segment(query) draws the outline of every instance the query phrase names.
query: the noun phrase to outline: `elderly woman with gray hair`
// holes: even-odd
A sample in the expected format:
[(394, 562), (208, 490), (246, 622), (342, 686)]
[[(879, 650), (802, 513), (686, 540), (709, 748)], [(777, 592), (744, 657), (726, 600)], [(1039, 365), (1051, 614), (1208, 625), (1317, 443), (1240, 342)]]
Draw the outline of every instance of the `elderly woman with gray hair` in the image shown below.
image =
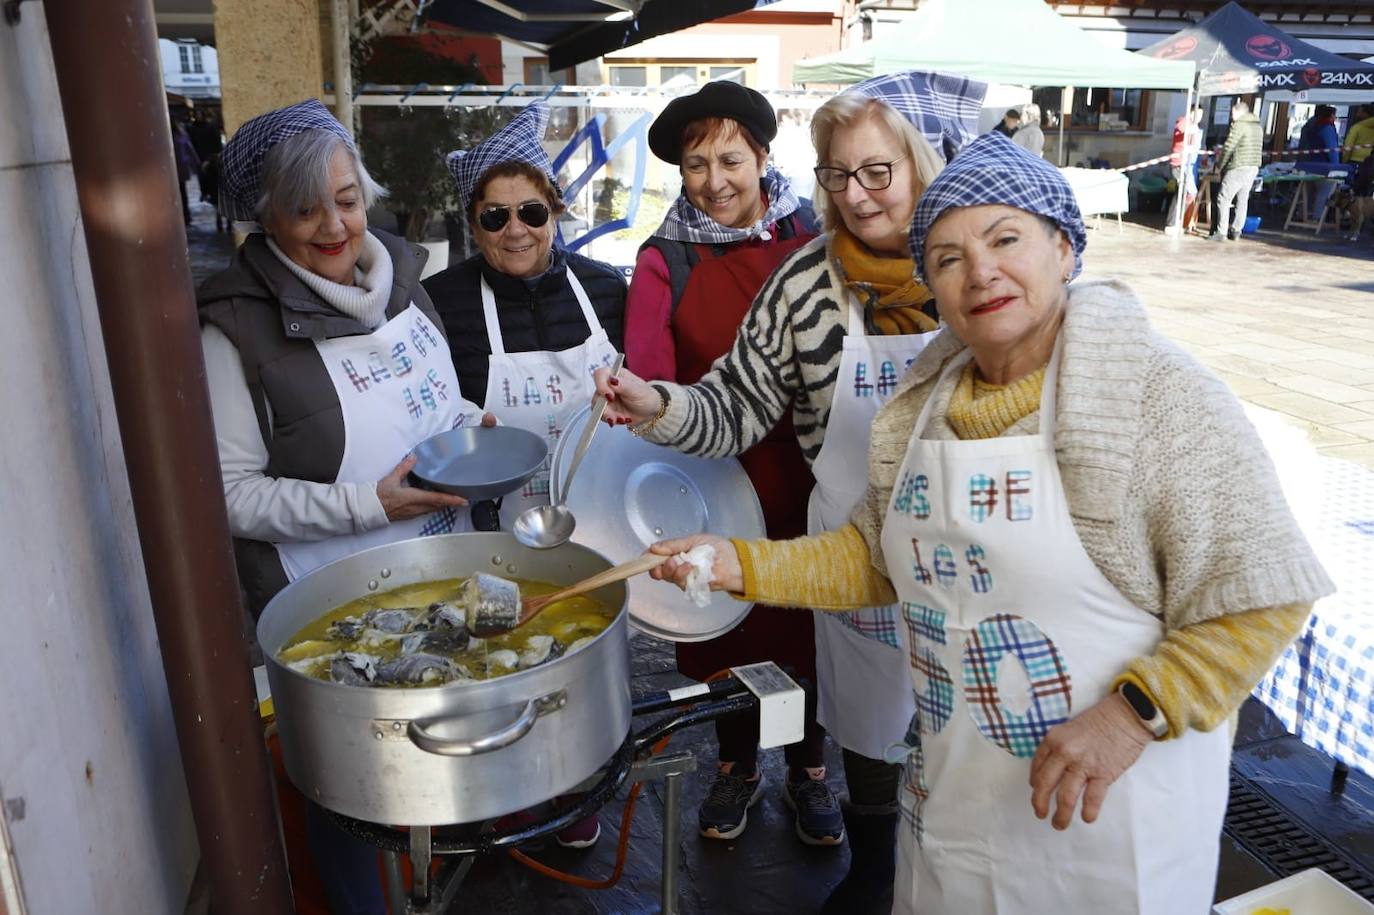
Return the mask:
[[(198, 292), (203, 345), (226, 499), (240, 582), (255, 617), (278, 590), (321, 565), (370, 547), (403, 539), (470, 528), (463, 498), (406, 486), (413, 446), (437, 433), (485, 419), (477, 406), (462, 399), (442, 325), (419, 281), (425, 250), (367, 226), (366, 210), (380, 191), (361, 162), (351, 137), (318, 101), (311, 100), (261, 115), (244, 124), (222, 151), (222, 189), (234, 219), (251, 223), (249, 234), (226, 269), (206, 281)], [(384, 912), (374, 850), (347, 838), (311, 804), (308, 828), (311, 848), (334, 913)]]
[[(923, 194), (912, 222), (911, 251), (936, 300), (945, 327), (915, 361), (872, 424), (867, 493), (844, 529), (784, 543), (696, 537), (654, 546), (669, 555), (709, 541), (717, 547), (713, 585), (752, 600), (830, 609), (899, 601), (909, 673), (887, 688), (915, 693), (917, 713), (906, 739), (888, 757), (905, 761), (896, 912), (929, 915), (1034, 915), (1049, 912), (1173, 913), (1206, 911), (1213, 900), (1231, 746), (1226, 722), (1332, 585), (1296, 525), (1257, 434), (1224, 384), (1150, 327), (1143, 304), (1118, 280), (1072, 282), (1087, 238), (1073, 193), (1056, 168), (997, 134), (986, 134), (962, 150)], [(671, 559), (654, 576), (684, 580), (688, 569)]]
[(406, 486), (413, 446), (433, 435), (481, 419), (482, 410), (462, 399), (442, 325), (419, 281), (425, 250), (367, 225), (366, 210), (380, 190), (368, 174), (347, 131), (315, 100), (266, 113), (244, 124), (222, 151), (223, 188), (236, 220), (251, 221), (251, 231), (227, 268), (204, 282), (198, 293), (204, 350), (230, 520), (241, 583), (255, 615), (282, 586), (319, 566), (369, 547), (426, 534), (468, 529), (463, 498)]

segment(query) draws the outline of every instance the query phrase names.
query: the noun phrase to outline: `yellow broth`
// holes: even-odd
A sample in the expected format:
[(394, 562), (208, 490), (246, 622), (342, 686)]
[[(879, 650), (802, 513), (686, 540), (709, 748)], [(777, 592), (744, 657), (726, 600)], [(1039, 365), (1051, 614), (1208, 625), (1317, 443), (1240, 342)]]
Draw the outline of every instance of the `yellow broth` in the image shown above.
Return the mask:
[[(336, 639), (330, 631), (331, 625), (376, 609), (418, 609), (420, 616), (435, 602), (458, 602), (465, 579), (448, 579), (408, 585), (360, 598), (335, 608), (299, 630), (276, 654), (279, 662), (311, 677), (331, 681), (330, 663), (343, 652), (359, 653), (382, 659), (397, 658), (401, 653), (402, 635), (377, 637), (375, 630), (365, 630), (354, 639)], [(512, 651), (519, 655), (532, 635), (552, 636), (567, 654), (578, 641), (597, 636), (613, 621), (616, 611), (584, 594), (552, 603), (533, 620), (509, 632), (482, 639), (473, 638), (470, 647), (456, 651), (437, 651), (424, 647), (424, 653), (446, 657), (463, 669), (465, 679), (488, 680), (517, 670), (516, 666), (489, 662), (493, 652)], [(544, 595), (560, 589), (560, 585), (514, 578), (522, 597)], [(439, 681), (416, 684), (371, 683), (371, 687), (427, 687), (455, 681)]]

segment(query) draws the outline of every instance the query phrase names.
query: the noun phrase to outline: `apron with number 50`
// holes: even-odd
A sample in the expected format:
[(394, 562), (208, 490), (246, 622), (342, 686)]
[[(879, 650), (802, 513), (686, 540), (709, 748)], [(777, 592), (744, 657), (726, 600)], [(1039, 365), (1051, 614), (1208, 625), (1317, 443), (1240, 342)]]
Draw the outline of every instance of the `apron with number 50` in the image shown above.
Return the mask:
[[(1228, 782), (1229, 742), (1226, 727), (1151, 744), (1110, 788), (1097, 822), (1085, 824), (1078, 813), (1067, 831), (1057, 831), (1032, 813), (1029, 774), (1031, 760), (1048, 730), (1099, 702), (1131, 659), (1151, 652), (1164, 636), (1161, 621), (1133, 605), (1099, 571), (1083, 548), (1070, 516), (1053, 446), (1058, 348), (1046, 372), (1040, 411), (1041, 434), (969, 441), (921, 439), (935, 399), (929, 398), (917, 422), (884, 521), (882, 549), (907, 631), (910, 677), (917, 709), (901, 792), (900, 853), (894, 912), (939, 915), (1036, 915), (1051, 913), (1206, 913), (1212, 901)], [(970, 357), (967, 350), (946, 367), (943, 379), (961, 370)]]
[[(580, 282), (569, 266), (564, 272), (590, 331), (584, 343), (561, 351), (531, 351), (506, 353), (494, 295), (484, 277), (481, 282), (481, 293), (491, 353), (484, 407), (507, 425), (525, 429), (545, 438), (551, 455), (570, 419), (589, 403), (595, 392), (593, 373), (596, 369), (610, 366), (616, 353)], [(522, 488), (503, 497), (500, 511), (501, 529), (511, 530), (515, 520), (526, 508), (550, 504), (549, 459), (544, 465)]]
[[(370, 483), (382, 479), (419, 443), (442, 432), (481, 421), (481, 409), (462, 398), (450, 351), (442, 333), (420, 308), (413, 304), (369, 334), (320, 340), (315, 343), (339, 398), (345, 431), (344, 453), (335, 481), (339, 483)], [(276, 547), (289, 581), (293, 581), (325, 564), (369, 548), (409, 538), (471, 529), (469, 510), (449, 508), (420, 517), (394, 522), (378, 529), (311, 542), (278, 543)]]

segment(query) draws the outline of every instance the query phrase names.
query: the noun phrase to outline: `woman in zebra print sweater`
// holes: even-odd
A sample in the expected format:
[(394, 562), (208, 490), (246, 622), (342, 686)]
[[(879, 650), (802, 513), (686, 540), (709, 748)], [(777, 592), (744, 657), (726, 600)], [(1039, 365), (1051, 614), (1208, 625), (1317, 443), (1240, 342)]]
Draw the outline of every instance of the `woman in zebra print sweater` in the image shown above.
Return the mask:
[[(945, 163), (937, 148), (949, 154), (971, 138), (984, 87), (968, 81), (934, 74), (904, 73), (869, 80), (828, 101), (814, 115), (811, 135), (818, 154), (816, 206), (826, 232), (785, 258), (758, 293), (731, 347), (696, 384), (647, 383), (627, 371), (614, 380), (599, 372), (597, 388), (608, 396), (607, 421), (629, 423), (648, 440), (707, 457), (736, 456), (761, 441), (791, 408), (798, 441), (817, 481), (807, 508), (810, 534), (841, 527), (866, 489), (865, 463), (871, 419), (937, 325), (931, 295), (915, 278), (906, 234), (917, 200)], [(881, 760), (886, 747), (902, 739), (915, 708), (909, 690), (891, 688), (903, 682), (905, 667), (891, 607), (815, 615), (819, 722), (842, 747), (849, 802), (844, 818), (851, 849), (851, 870), (823, 907), (823, 913), (862, 913), (881, 907), (893, 884), (898, 768)]]

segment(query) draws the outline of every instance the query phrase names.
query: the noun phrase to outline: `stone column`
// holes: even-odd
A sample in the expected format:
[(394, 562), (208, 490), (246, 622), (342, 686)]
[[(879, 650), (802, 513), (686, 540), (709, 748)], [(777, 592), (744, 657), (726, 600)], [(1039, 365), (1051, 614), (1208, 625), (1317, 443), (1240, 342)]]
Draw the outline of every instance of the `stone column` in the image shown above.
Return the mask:
[(226, 135), (230, 136), (243, 122), (260, 113), (308, 98), (323, 96), (321, 21), (320, 0), (214, 0), (214, 28), (219, 61), (223, 119)]

